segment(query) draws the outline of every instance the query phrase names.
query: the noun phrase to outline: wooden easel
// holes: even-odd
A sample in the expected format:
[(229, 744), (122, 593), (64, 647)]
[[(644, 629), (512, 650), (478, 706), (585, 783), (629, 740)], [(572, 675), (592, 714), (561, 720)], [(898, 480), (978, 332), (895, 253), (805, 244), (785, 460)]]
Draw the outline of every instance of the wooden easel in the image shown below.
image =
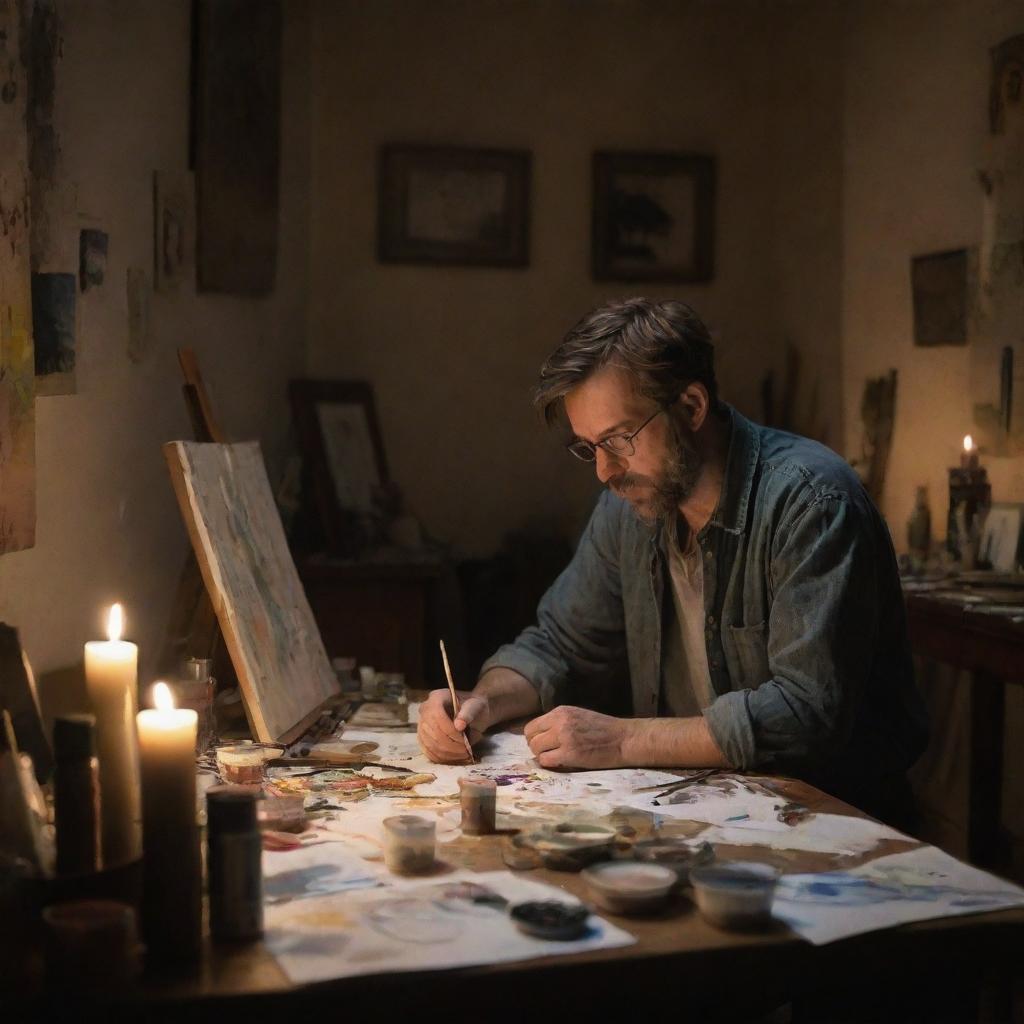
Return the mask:
[[(166, 674), (176, 672), (183, 661), (188, 657), (207, 658), (213, 662), (216, 677), (222, 685), (229, 686), (236, 684), (234, 669), (223, 642), (218, 621), (204, 583), (194, 552), (190, 546), (185, 560), (159, 660), (158, 670)], [(191, 348), (179, 348), (178, 355), (185, 382), (182, 388), (196, 441), (224, 443), (226, 438), (215, 416), (200, 371), (197, 357)]]

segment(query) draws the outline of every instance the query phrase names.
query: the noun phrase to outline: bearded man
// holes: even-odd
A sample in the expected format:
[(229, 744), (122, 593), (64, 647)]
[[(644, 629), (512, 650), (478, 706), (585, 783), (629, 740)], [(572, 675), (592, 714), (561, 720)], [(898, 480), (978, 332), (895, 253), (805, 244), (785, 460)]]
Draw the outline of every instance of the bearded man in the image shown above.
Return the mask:
[[(595, 467), (603, 492), (572, 560), (540, 602), (536, 623), (489, 658), (453, 721), (447, 691), (435, 691), (421, 709), (419, 739), (426, 753), (437, 762), (460, 762), (486, 729), (504, 721), (531, 715), (524, 735), (544, 768), (719, 767), (796, 775), (890, 821), (906, 822), (910, 803), (905, 774), (927, 740), (926, 716), (914, 680), (896, 561), (887, 528), (856, 476), (837, 454), (816, 442), (752, 423), (718, 398), (710, 334), (692, 309), (680, 302), (633, 299), (599, 308), (578, 323), (543, 366), (535, 401), (550, 423), (564, 414), (573, 433), (568, 452)], [(610, 679), (632, 698), (632, 717), (618, 717), (565, 703), (567, 691), (586, 694), (588, 680)]]

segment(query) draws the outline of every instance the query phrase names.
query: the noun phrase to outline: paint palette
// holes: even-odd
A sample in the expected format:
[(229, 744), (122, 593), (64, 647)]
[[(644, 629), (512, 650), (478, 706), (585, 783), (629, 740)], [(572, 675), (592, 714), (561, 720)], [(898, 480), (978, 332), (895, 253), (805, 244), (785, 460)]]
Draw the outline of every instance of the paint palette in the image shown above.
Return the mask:
[(534, 937), (549, 940), (566, 941), (578, 938), (586, 932), (589, 910), (581, 904), (570, 904), (555, 900), (543, 900), (523, 902), (511, 907), (509, 913), (521, 931)]

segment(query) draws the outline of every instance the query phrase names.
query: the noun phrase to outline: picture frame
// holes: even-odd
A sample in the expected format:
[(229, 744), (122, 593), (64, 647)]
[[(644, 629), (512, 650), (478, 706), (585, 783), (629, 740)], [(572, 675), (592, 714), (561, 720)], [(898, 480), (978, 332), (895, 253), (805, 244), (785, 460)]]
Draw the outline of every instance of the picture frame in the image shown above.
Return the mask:
[(969, 343), (969, 284), (971, 276), (971, 255), (967, 248), (915, 256), (911, 260), (911, 283), (913, 310), (914, 345), (919, 347), (964, 346)]
[(389, 474), (371, 385), (364, 381), (294, 379), (289, 382), (289, 394), (298, 441), (303, 460), (304, 490), (317, 515), (328, 547), (333, 554), (354, 555), (373, 536), (375, 523), (380, 517), (377, 499), (389, 486)]
[(1022, 533), (1024, 525), (1024, 503), (994, 502), (987, 512), (982, 530), (978, 553), (979, 562), (1000, 573), (1014, 573), (1024, 559), (1024, 547)]
[(714, 275), (714, 210), (716, 183), (716, 164), (714, 156), (682, 152), (623, 152), (595, 151), (592, 161), (592, 276), (599, 281), (709, 282)]
[(529, 198), (532, 155), (526, 150), (392, 144), (380, 148), (378, 168), (378, 257), (381, 262), (514, 268), (528, 266), (529, 244)]

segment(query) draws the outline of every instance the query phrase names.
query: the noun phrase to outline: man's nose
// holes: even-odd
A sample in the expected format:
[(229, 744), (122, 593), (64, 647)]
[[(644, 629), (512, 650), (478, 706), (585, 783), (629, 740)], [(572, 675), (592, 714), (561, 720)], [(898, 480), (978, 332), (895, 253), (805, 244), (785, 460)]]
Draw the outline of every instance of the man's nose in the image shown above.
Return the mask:
[(613, 454), (608, 452), (603, 447), (596, 447), (595, 452), (595, 468), (596, 474), (601, 483), (607, 485), (610, 479), (620, 474), (623, 464), (621, 459)]

